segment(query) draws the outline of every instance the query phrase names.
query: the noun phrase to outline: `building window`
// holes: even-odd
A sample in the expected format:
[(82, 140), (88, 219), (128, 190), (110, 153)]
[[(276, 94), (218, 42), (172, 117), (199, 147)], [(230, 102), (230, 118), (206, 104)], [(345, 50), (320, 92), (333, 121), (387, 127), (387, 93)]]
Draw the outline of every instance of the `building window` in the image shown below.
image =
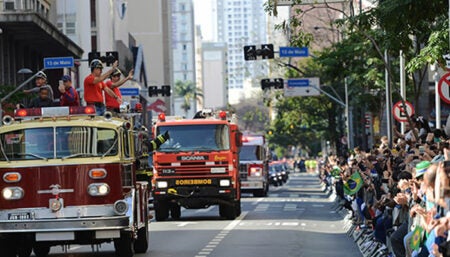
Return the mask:
[(182, 50), (187, 50), (187, 45), (185, 44), (183, 44), (182, 48), (184, 49)]
[(67, 22), (66, 25), (66, 34), (76, 34), (76, 26), (75, 22)]
[(187, 79), (187, 74), (185, 73), (184, 72), (183, 77), (184, 81), (188, 80)]
[(186, 9), (186, 7), (184, 3), (180, 4), (180, 9), (181, 11), (185, 11)]

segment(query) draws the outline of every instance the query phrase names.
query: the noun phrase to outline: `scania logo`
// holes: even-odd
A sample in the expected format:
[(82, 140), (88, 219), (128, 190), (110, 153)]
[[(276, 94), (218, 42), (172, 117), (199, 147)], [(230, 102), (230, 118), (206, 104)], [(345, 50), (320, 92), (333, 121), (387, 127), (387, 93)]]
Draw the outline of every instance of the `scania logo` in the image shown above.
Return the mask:
[(186, 161), (201, 161), (208, 160), (208, 156), (179, 156), (178, 155), (177, 160)]

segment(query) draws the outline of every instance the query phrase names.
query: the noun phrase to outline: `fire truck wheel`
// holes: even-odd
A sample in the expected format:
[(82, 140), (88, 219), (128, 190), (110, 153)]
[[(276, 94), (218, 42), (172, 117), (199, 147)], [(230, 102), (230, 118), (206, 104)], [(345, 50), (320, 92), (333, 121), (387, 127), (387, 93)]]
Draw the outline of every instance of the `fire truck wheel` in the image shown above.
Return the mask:
[(116, 256), (121, 257), (133, 257), (134, 253), (134, 246), (132, 234), (131, 232), (123, 232), (122, 231), (120, 239), (115, 239), (114, 242)]
[(148, 211), (145, 214), (144, 221), (145, 219), (145, 226), (139, 229), (137, 233), (137, 237), (135, 241), (134, 242), (134, 251), (137, 253), (146, 253), (148, 248), (149, 242), (149, 234), (148, 230), (149, 226)]
[(26, 247), (21, 247), (17, 249), (17, 253), (18, 257), (30, 257), (32, 252), (32, 247), (24, 246)]
[(241, 210), (241, 200), (239, 199), (235, 204), (235, 205), (237, 209), (236, 214), (237, 212), (237, 216), (240, 216), (242, 211)]
[(229, 220), (231, 220), (235, 219), (238, 215), (237, 216), (238, 209), (236, 204), (238, 203), (233, 201), (231, 204), (220, 204), (219, 206), (219, 210), (220, 216), (225, 218)]
[(50, 251), (50, 246), (34, 246), (33, 249), (33, 251), (36, 256), (37, 257), (47, 257)]
[(181, 206), (180, 206), (177, 204), (172, 204), (170, 210), (170, 212), (172, 219), (177, 220), (179, 220), (181, 216)]
[(265, 189), (259, 189), (261, 190), (256, 190), (253, 192), (253, 196), (256, 197), (266, 197), (267, 195), (267, 190)]
[(169, 214), (169, 211), (167, 203), (158, 201), (158, 202), (155, 203), (155, 217), (156, 221), (164, 221), (168, 218)]

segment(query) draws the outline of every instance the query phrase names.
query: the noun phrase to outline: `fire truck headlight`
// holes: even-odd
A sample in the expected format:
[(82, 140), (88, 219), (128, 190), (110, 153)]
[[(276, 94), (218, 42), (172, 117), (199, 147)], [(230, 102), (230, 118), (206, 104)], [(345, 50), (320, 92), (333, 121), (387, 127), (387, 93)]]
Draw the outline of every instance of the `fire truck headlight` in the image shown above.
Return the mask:
[(119, 200), (114, 203), (114, 212), (118, 215), (123, 215), (127, 213), (128, 209), (128, 205), (126, 201), (122, 200)]
[(159, 188), (167, 188), (168, 186), (168, 185), (167, 181), (157, 181), (156, 185), (158, 189)]
[(258, 167), (251, 167), (250, 170), (250, 175), (253, 176), (258, 176), (258, 177), (262, 175), (262, 169)]
[(2, 190), (2, 194), (4, 199), (7, 200), (18, 200), (23, 198), (24, 194), (24, 192), (22, 188), (18, 187), (7, 187)]
[(219, 181), (219, 185), (222, 187), (229, 187), (231, 185), (230, 180), (226, 179), (223, 179)]
[(88, 193), (92, 196), (104, 196), (110, 193), (110, 187), (105, 183), (93, 183), (95, 184), (90, 184), (88, 187)]

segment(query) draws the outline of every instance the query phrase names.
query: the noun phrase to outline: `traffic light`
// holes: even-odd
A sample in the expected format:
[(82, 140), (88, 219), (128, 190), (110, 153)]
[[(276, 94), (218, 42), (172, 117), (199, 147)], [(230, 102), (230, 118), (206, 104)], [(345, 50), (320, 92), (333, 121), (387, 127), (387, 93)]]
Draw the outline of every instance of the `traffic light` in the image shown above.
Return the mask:
[(119, 55), (117, 51), (109, 51), (111, 52), (106, 52), (106, 55), (104, 56), (104, 60), (105, 61), (101, 60), (106, 63), (107, 66), (112, 65), (115, 61), (119, 59)]
[(244, 57), (246, 61), (252, 60), (256, 60), (257, 56), (256, 47), (255, 45), (247, 45), (249, 46), (244, 46)]
[(284, 80), (281, 78), (277, 78), (272, 80), (270, 79), (262, 79), (261, 82), (261, 86), (262, 90), (271, 89), (269, 88), (279, 89), (283, 89), (284, 87)]
[(100, 60), (108, 66), (112, 65), (115, 61), (119, 59), (119, 55), (117, 51), (112, 51), (106, 52), (104, 56), (102, 56), (100, 52), (94, 51), (88, 53), (88, 58), (89, 66), (93, 59), (98, 59)]
[(101, 59), (101, 57), (100, 52), (95, 51), (93, 52), (89, 52), (88, 54), (88, 58), (89, 66), (90, 64), (92, 61), (92, 60), (97, 59)]
[(171, 96), (171, 86), (169, 85), (164, 85), (160, 87), (162, 88), (158, 88), (157, 86), (149, 86), (148, 89), (148, 93), (149, 97), (157, 96), (161, 95), (162, 96)]
[(261, 82), (261, 89), (263, 90), (270, 89), (270, 79), (262, 79)]
[(273, 59), (274, 57), (274, 48), (273, 44), (265, 44), (261, 45), (261, 53), (262, 59)]
[(274, 79), (274, 88), (277, 89), (283, 89), (284, 87), (284, 80), (281, 78), (278, 78)]
[(170, 85), (163, 85), (161, 88), (161, 95), (164, 96), (170, 96), (171, 94), (171, 89)]

